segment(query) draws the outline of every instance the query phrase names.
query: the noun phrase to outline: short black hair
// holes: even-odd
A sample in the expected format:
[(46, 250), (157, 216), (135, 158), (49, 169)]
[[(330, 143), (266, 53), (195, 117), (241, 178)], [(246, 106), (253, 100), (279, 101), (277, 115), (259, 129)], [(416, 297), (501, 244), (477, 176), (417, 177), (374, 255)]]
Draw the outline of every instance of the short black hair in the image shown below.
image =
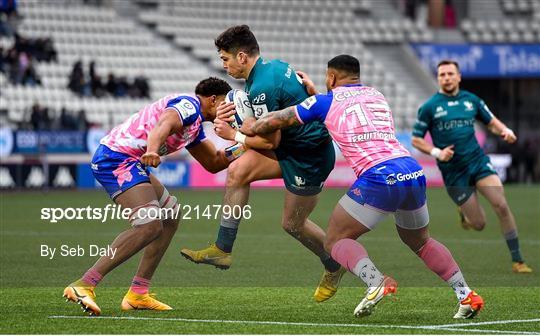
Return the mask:
[(344, 72), (349, 75), (360, 77), (360, 64), (357, 58), (350, 55), (343, 54), (335, 57), (331, 59), (328, 63), (328, 68), (329, 68)]
[(198, 83), (195, 89), (195, 94), (205, 97), (209, 97), (214, 95), (218, 96), (225, 95), (232, 89), (230, 85), (224, 80), (214, 77), (210, 77), (205, 79)]
[(445, 59), (443, 60), (441, 60), (437, 65), (437, 70), (438, 70), (440, 66), (445, 65), (454, 65), (458, 71), (459, 73), (460, 71), (460, 70), (458, 62), (453, 60)]
[(234, 26), (229, 28), (220, 34), (214, 41), (218, 51), (222, 50), (226, 52), (235, 54), (240, 51), (244, 52), (250, 56), (258, 55), (260, 51), (258, 43), (253, 33), (247, 25), (241, 25), (239, 26)]

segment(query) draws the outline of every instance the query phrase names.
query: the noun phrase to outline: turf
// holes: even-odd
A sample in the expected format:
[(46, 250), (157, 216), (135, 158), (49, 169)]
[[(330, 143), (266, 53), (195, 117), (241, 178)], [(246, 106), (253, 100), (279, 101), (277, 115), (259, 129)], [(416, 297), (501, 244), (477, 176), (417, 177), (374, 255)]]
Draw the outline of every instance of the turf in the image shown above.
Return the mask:
[[(181, 227), (154, 278), (153, 289), (163, 301), (176, 308), (170, 312), (120, 312), (119, 305), (138, 262), (138, 256), (123, 265), (106, 277), (98, 289), (98, 301), (106, 318), (50, 318), (54, 316), (84, 317), (81, 311), (75, 304), (64, 302), (61, 297), (62, 289), (88, 268), (96, 258), (88, 256), (47, 258), (40, 256), (40, 245), (59, 248), (63, 244), (87, 248), (89, 244), (106, 245), (127, 225), (121, 220), (105, 222), (77, 220), (50, 223), (40, 219), (41, 207), (68, 207), (103, 206), (109, 202), (104, 192), (4, 192), (1, 197), (0, 292), (0, 333), (107, 333), (276, 334), (455, 333), (478, 333), (494, 331), (531, 332), (540, 330), (540, 320), (517, 323), (462, 326), (451, 329), (420, 329), (412, 327), (464, 323), (451, 319), (456, 307), (454, 294), (438, 278), (425, 269), (421, 261), (400, 242), (390, 219), (382, 223), (375, 231), (360, 239), (379, 268), (399, 281), (400, 287), (396, 301), (385, 299), (371, 317), (359, 320), (353, 317), (352, 312), (364, 290), (360, 281), (347, 274), (336, 297), (322, 305), (313, 302), (311, 296), (322, 270), (319, 261), (280, 228), (283, 192), (278, 190), (255, 190), (251, 196), (253, 218), (242, 222), (234, 253), (234, 264), (230, 270), (222, 271), (206, 265), (195, 265), (180, 257), (179, 247), (202, 248), (215, 239), (217, 221), (204, 219), (183, 220)], [(464, 231), (457, 225), (457, 212), (443, 189), (430, 189), (429, 196), (432, 235), (447, 245), (460, 265), (468, 281), (486, 300), (486, 309), (471, 323), (508, 320), (526, 320), (540, 317), (540, 245), (539, 208), (540, 191), (539, 187), (509, 186), (506, 190), (508, 200), (518, 222), (521, 246), (525, 259), (537, 271), (531, 275), (511, 274), (508, 250), (500, 235), (497, 221), (487, 205), (488, 225), (483, 232)], [(221, 190), (177, 190), (181, 203), (196, 205), (220, 204), (222, 196)], [(325, 228), (331, 210), (344, 191), (330, 189), (324, 191), (312, 219)], [(245, 321), (295, 322), (299, 324), (257, 324)]]

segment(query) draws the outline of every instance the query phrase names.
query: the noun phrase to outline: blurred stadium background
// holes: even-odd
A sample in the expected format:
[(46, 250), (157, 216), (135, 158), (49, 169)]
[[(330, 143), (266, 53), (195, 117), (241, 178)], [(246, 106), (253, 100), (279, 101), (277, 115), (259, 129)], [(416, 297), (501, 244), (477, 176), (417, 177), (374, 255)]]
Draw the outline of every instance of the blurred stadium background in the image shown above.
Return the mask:
[[(45, 188), (94, 188), (95, 184), (89, 170), (88, 161), (101, 136), (108, 130), (149, 102), (172, 92), (191, 92), (198, 81), (208, 76), (217, 76), (233, 82), (223, 71), (212, 40), (224, 29), (235, 24), (248, 24), (257, 36), (264, 57), (282, 59), (311, 75), (319, 86), (323, 87), (326, 61), (337, 54), (348, 53), (361, 59), (362, 81), (368, 85), (375, 86), (387, 96), (393, 110), (399, 137), (422, 162), (432, 185), (439, 185), (441, 181), (433, 161), (410, 148), (410, 132), (419, 105), (437, 90), (433, 67), (441, 58), (452, 58), (461, 62), (463, 77), (462, 88), (472, 91), (485, 100), (495, 114), (518, 133), (519, 143), (511, 147), (479, 130), (479, 139), (507, 182), (531, 183), (539, 180), (540, 172), (538, 156), (540, 135), (540, 1), (530, 0), (424, 0), (269, 0), (265, 1), (153, 0), (0, 0), (0, 121), (0, 185), (2, 189)], [(209, 177), (183, 152), (169, 160), (156, 174), (172, 188), (222, 185), (224, 174)], [(347, 186), (353, 174), (340, 158), (328, 186)]]

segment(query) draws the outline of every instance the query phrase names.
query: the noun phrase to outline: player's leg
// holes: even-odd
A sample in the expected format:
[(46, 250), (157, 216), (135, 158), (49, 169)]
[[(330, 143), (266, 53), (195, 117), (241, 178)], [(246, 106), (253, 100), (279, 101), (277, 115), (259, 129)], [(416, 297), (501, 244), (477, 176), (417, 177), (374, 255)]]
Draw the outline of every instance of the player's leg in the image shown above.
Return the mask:
[(443, 176), (447, 192), (452, 200), (458, 207), (458, 211), (462, 227), (467, 230), (471, 228), (481, 232), (486, 224), (486, 217), (483, 209), (478, 200), (475, 187), (471, 183), (472, 178), (469, 167), (466, 167), (460, 170), (441, 171)]
[[(236, 206), (244, 207), (247, 203), (249, 198), (249, 184), (254, 181), (281, 177), (281, 169), (277, 161), (275, 154), (271, 151), (262, 151), (248, 150), (239, 158), (231, 163), (228, 169), (225, 193), (222, 206), (232, 209)], [(203, 263), (213, 265), (222, 269), (228, 269), (232, 262), (231, 254), (241, 218), (234, 218), (223, 213), (221, 220), (216, 242), (206, 249), (196, 251), (188, 249), (182, 249), (181, 254), (188, 259), (197, 263)]]
[[(426, 199), (426, 177), (422, 174), (417, 178), (411, 179), (409, 183), (398, 184), (400, 198), (398, 208), (394, 214), (397, 231), (402, 241), (424, 261), (425, 265), (442, 279), (448, 283), (454, 291), (460, 303), (460, 308), (453, 318), (470, 318), (476, 315), (483, 307), (483, 299), (472, 291), (468, 286), (457, 264), (448, 249), (438, 241), (430, 237), (428, 229), (429, 215)], [(405, 175), (422, 169), (413, 158), (406, 158), (400, 168)]]
[(103, 256), (84, 274), (82, 278), (71, 284), (64, 291), (64, 296), (71, 300), (79, 303), (83, 306), (83, 310), (88, 311), (92, 314), (100, 315), (100, 309), (95, 303), (95, 299), (94, 288), (97, 286), (104, 276), (149, 244), (151, 242), (160, 236), (162, 229), (162, 222), (158, 219), (154, 219), (150, 216), (150, 212), (158, 210), (158, 201), (154, 190), (149, 183), (140, 183), (125, 191), (116, 198), (115, 202), (123, 207), (132, 209), (132, 213), (130, 217), (131, 228), (119, 234), (109, 247), (116, 252), (114, 257), (107, 256)]
[(495, 174), (491, 174), (478, 180), (476, 183), (477, 188), (490, 203), (492, 207), (499, 219), (501, 227), (501, 231), (507, 243), (511, 256), (513, 264), (512, 270), (517, 273), (529, 273), (533, 270), (525, 264), (521, 255), (518, 237), (517, 226), (514, 218), (506, 199), (503, 185), (499, 177)]
[(458, 206), (462, 217), (462, 221), (466, 223), (463, 228), (472, 228), (475, 230), (479, 231), (483, 230), (487, 222), (485, 213), (483, 208), (480, 203), (476, 192), (473, 192), (466, 200), (465, 202)]
[(371, 207), (367, 205), (363, 205), (358, 203), (348, 195), (344, 195), (334, 209), (330, 219), (325, 242), (325, 248), (339, 264), (352, 273), (365, 283), (367, 287), (366, 295), (361, 301), (354, 311), (355, 316), (366, 316), (371, 314), (375, 306), (387, 295), (395, 293), (397, 286), (397, 282), (389, 277), (385, 277), (377, 268), (370, 259), (366, 250), (356, 239), (362, 235), (368, 232), (387, 216), (387, 213)]
[(123, 310), (141, 309), (164, 310), (169, 310), (173, 308), (163, 303), (148, 295), (151, 279), (178, 228), (180, 215), (176, 197), (172, 195), (168, 191), (155, 176), (150, 175), (151, 186), (158, 197), (161, 210), (160, 214), (163, 226), (162, 232), (160, 236), (145, 247), (143, 255), (141, 259), (135, 276), (132, 281), (130, 289), (124, 298), (121, 305)]

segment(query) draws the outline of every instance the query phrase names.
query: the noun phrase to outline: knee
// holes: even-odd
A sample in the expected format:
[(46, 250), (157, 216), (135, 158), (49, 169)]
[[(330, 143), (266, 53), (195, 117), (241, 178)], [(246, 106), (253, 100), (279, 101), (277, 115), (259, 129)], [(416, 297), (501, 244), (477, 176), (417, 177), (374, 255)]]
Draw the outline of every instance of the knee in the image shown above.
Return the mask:
[(250, 183), (249, 179), (250, 169), (248, 165), (243, 162), (245, 161), (239, 160), (235, 160), (230, 164), (228, 168), (227, 179), (227, 186), (237, 186), (244, 185)]
[(163, 225), (161, 221), (160, 220), (156, 220), (151, 222), (150, 223), (137, 226), (138, 230), (140, 230), (142, 235), (149, 241), (152, 241), (156, 239), (162, 234), (163, 230)]
[(505, 200), (501, 200), (501, 201), (495, 203), (493, 206), (494, 211), (500, 216), (498, 217), (505, 217), (509, 216), (510, 210), (508, 205), (506, 201)]
[(469, 222), (476, 231), (481, 231), (485, 228), (486, 224), (486, 219), (482, 217), (483, 218), (477, 218), (471, 219), (473, 218), (468, 218), (468, 220)]

